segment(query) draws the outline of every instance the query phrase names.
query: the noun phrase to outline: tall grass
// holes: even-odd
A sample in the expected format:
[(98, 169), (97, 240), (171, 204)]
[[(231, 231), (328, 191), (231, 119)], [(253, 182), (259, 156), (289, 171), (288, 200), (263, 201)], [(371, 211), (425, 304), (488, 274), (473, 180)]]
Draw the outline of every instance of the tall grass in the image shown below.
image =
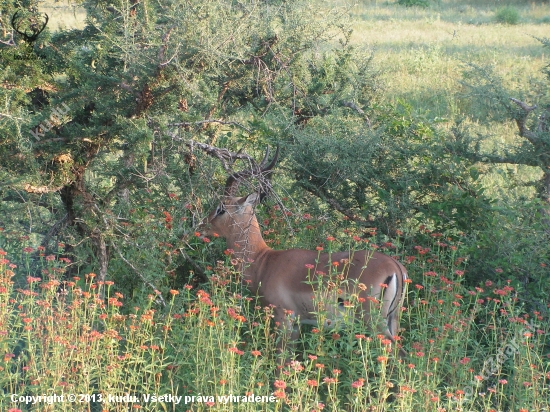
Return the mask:
[(533, 3), (515, 7), (522, 16), (522, 25), (497, 25), (494, 17), (498, 7), (481, 4), (471, 5), (465, 2), (435, 2), (429, 9), (409, 8), (385, 2), (361, 2), (353, 11), (354, 32), (351, 40), (358, 45), (369, 46), (375, 49), (375, 60), (382, 70), (382, 77), (386, 84), (385, 96), (394, 101), (401, 99), (411, 103), (419, 113), (427, 113), (431, 116), (447, 117), (457, 115), (469, 115), (456, 96), (461, 92), (460, 81), (464, 63), (471, 62), (478, 64), (492, 63), (511, 87), (525, 87), (530, 79), (541, 77), (540, 69), (548, 63), (548, 55), (534, 37), (547, 37), (548, 25), (541, 22), (550, 14), (550, 4)]
[[(14, 411), (134, 410), (295, 411), (408, 411), (420, 408), (427, 411), (475, 410), (541, 411), (549, 408), (550, 360), (544, 353), (549, 321), (539, 313), (524, 313), (516, 298), (512, 284), (496, 285), (482, 279), (475, 289), (464, 288), (462, 280), (467, 266), (460, 250), (460, 239), (451, 239), (429, 232), (430, 244), (415, 246), (413, 255), (401, 256), (415, 282), (411, 282), (402, 318), (403, 327), (399, 341), (410, 354), (406, 360), (397, 360), (395, 344), (347, 317), (337, 330), (320, 326), (304, 331), (294, 351), (288, 346), (286, 354), (295, 360), (283, 367), (275, 349), (278, 337), (271, 326), (272, 308), (263, 306), (242, 288), (229, 256), (210, 270), (210, 283), (201, 288), (188, 286), (167, 296), (167, 309), (160, 309), (153, 293), (141, 307), (132, 307), (111, 282), (96, 283), (92, 274), (64, 281), (63, 269), (66, 264), (57, 255), (41, 256), (41, 279), (24, 267), (15, 267), (6, 251), (0, 251), (0, 366), (1, 410)], [(345, 261), (316, 283), (315, 299), (322, 319), (327, 295), (338, 291), (338, 276), (345, 272)], [(53, 395), (65, 395), (64, 402), (23, 405), (10, 397)], [(146, 402), (147, 395), (171, 395), (180, 401)], [(379, 246), (382, 250), (404, 253), (399, 245), (387, 242)], [(344, 306), (351, 314), (360, 302), (352, 297)], [(351, 249), (377, 246), (354, 242), (350, 236)], [(17, 276), (26, 279), (25, 287), (13, 287)], [(79, 395), (76, 404), (66, 401), (70, 393)], [(331, 240), (329, 250), (343, 245)], [(28, 256), (33, 250), (27, 246), (22, 256)]]
[(41, 11), (47, 13), (50, 19), (48, 27), (51, 30), (82, 28), (86, 18), (86, 13), (83, 7), (75, 3), (62, 2), (51, 0), (41, 1), (39, 5)]

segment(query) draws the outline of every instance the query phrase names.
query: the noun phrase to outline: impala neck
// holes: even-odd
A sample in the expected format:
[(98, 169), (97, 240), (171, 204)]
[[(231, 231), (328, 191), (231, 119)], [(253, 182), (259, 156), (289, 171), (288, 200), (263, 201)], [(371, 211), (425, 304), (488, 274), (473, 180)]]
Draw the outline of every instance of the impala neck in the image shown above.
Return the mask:
[(226, 238), (227, 246), (235, 251), (233, 257), (244, 260), (239, 267), (243, 273), (244, 280), (252, 281), (251, 288), (257, 287), (256, 283), (254, 266), (257, 259), (266, 251), (270, 250), (262, 237), (261, 230), (256, 218), (253, 214), (248, 216), (241, 222), (235, 221), (234, 226), (231, 231), (232, 233)]

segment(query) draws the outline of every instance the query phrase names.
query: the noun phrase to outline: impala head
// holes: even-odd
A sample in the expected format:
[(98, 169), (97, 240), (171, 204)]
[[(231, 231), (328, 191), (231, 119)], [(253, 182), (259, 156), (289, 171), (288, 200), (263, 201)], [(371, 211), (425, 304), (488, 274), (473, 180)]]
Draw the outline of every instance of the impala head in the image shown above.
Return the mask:
[(200, 226), (200, 232), (204, 235), (211, 236), (215, 233), (224, 238), (230, 237), (239, 227), (243, 230), (255, 221), (256, 221), (254, 209), (256, 205), (260, 202), (260, 195), (255, 192), (247, 196), (241, 197), (225, 196), (219, 205), (207, 217)]
[[(224, 195), (221, 202), (218, 205), (207, 217), (200, 226), (200, 233), (206, 235), (212, 235), (215, 233), (224, 238), (228, 239), (258, 226), (255, 214), (254, 209), (263, 199), (267, 193), (271, 190), (270, 177), (273, 168), (278, 160), (279, 148), (278, 148), (272, 160), (267, 164), (269, 153), (269, 146), (264, 157), (259, 165), (254, 163), (251, 169), (237, 172), (229, 176), (225, 185)], [(244, 179), (252, 177), (257, 178), (260, 184), (260, 191), (252, 193), (243, 197), (239, 197), (235, 196), (239, 185)]]

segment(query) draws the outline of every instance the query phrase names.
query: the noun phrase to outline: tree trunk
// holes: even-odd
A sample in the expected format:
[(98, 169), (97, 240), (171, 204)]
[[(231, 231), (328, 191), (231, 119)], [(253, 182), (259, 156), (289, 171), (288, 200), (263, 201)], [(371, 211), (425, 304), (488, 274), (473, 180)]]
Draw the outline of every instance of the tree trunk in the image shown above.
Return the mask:
[[(100, 230), (96, 227), (90, 236), (92, 240), (99, 265), (99, 272), (96, 280), (100, 285), (104, 285), (106, 279), (108, 268), (109, 256), (104, 237)], [(104, 286), (100, 286), (100, 298), (104, 298)]]

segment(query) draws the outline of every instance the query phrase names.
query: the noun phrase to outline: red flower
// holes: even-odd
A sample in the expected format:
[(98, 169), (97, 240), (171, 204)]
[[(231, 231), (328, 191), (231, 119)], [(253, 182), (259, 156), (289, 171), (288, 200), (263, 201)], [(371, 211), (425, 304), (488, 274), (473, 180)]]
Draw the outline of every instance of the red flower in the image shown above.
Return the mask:
[(356, 389), (364, 386), (364, 381), (366, 381), (362, 378), (359, 379), (355, 381), (351, 384), (352, 388), (356, 388)]
[(286, 396), (285, 392), (281, 389), (279, 389), (273, 393), (274, 396), (281, 399), (285, 398)]
[(286, 383), (282, 380), (275, 380), (274, 384), (274, 388), (275, 387), (279, 389), (285, 389), (287, 387)]

